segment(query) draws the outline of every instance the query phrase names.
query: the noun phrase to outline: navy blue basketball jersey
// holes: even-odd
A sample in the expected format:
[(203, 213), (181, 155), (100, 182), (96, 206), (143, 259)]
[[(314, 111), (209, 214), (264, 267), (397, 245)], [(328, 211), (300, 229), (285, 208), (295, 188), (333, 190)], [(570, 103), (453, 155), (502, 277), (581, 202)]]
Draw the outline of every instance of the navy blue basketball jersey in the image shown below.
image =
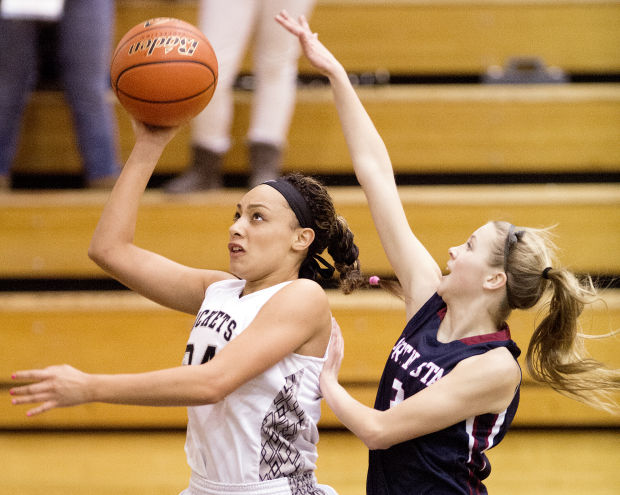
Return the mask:
[[(369, 466), (367, 480), (367, 495), (417, 495), (424, 494), (441, 495), (470, 494), (487, 494), (483, 481), (490, 474), (490, 464), (484, 453), (502, 440), (515, 415), (519, 400), (519, 388), (507, 410), (500, 414), (486, 414), (468, 419), (445, 429), (395, 445), (385, 450), (371, 450), (369, 454)], [(515, 342), (511, 340), (507, 325), (495, 333), (444, 343), (437, 341), (437, 332), (446, 311), (445, 301), (435, 293), (408, 323), (388, 358), (380, 383), (374, 407), (378, 410), (386, 410), (431, 385), (448, 373), (461, 361), (469, 357), (481, 354), (498, 347), (506, 347), (516, 359), (521, 353)]]

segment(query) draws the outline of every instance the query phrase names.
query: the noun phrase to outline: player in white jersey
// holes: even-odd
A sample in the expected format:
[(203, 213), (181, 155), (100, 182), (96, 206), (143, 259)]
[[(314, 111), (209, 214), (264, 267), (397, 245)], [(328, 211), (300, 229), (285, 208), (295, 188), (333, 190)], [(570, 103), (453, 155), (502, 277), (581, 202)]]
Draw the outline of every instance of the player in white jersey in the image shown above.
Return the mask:
[(239, 200), (229, 232), (229, 272), (189, 268), (136, 246), (133, 241), (140, 199), (160, 156), (177, 129), (154, 129), (135, 122), (136, 143), (104, 209), (92, 239), (89, 256), (107, 272), (133, 290), (167, 307), (197, 315), (186, 349), (183, 366), (139, 374), (89, 375), (67, 365), (14, 373), (14, 379), (36, 382), (11, 389), (14, 404), (41, 403), (27, 413), (39, 414), (53, 408), (95, 402), (160, 406), (190, 406), (186, 449), (192, 476), (186, 494), (330, 494), (334, 490), (317, 484), (314, 473), (318, 435), (316, 426), (320, 413), (319, 375), (325, 359), (332, 323), (327, 297), (316, 279), (332, 279), (335, 269), (319, 256), (326, 248), (336, 265), (341, 289), (348, 293), (362, 283), (354, 237), (342, 217), (337, 216), (327, 190), (314, 179), (296, 174), (256, 186)]
[[(194, 474), (194, 481), (208, 480), (228, 484), (237, 482), (253, 484), (259, 481), (286, 476), (303, 480), (315, 468), (321, 395), (318, 384), (324, 358), (292, 353), (285, 357), (269, 369), (249, 381), (215, 404), (189, 407), (186, 447), (188, 462)], [(290, 282), (284, 282), (241, 297), (245, 284), (244, 280), (225, 280), (213, 284), (207, 289), (206, 296), (197, 317), (187, 345), (184, 364), (199, 365), (224, 347), (244, 331), (267, 301)]]

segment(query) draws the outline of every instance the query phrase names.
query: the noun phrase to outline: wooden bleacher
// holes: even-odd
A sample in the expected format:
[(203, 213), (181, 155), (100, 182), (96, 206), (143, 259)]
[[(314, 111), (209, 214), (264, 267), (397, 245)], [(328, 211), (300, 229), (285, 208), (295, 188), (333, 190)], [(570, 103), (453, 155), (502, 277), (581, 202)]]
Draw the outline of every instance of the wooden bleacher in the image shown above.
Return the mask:
[[(447, 248), (463, 243), (475, 229), (490, 220), (507, 220), (519, 225), (547, 227), (557, 224), (556, 233), (562, 262), (577, 272), (608, 275), (620, 274), (620, 257), (613, 254), (620, 252), (620, 184), (585, 184), (501, 185), (481, 186), (413, 186), (400, 188), (401, 197), (410, 221), (417, 234), (440, 264), (447, 260)], [(0, 278), (85, 278), (102, 276), (103, 272), (88, 259), (87, 250), (91, 236), (107, 196), (104, 192), (77, 191), (73, 192), (16, 193), (0, 196)], [(227, 238), (234, 207), (243, 193), (241, 190), (224, 190), (207, 194), (171, 196), (152, 189), (146, 193), (139, 213), (136, 242), (141, 245), (185, 264), (225, 270), (228, 266)], [(391, 272), (373, 225), (362, 191), (356, 187), (333, 187), (331, 191), (338, 211), (347, 219), (360, 249), (362, 265), (365, 272), (383, 274)]]
[[(357, 88), (384, 139), (398, 173), (461, 174), (595, 174), (620, 172), (620, 84), (609, 83), (548, 85), (402, 84)], [(620, 2), (589, 0), (333, 0), (319, 0), (310, 23), (349, 71), (424, 76), (480, 76), (490, 65), (502, 65), (510, 56), (533, 55), (574, 75), (615, 74), (620, 70)], [(6, 351), (0, 363), (0, 393), (9, 389), (9, 374), (17, 369), (66, 362), (91, 372), (134, 372), (179, 365), (193, 316), (167, 310), (126, 291), (0, 293), (0, 338)], [(401, 187), (400, 192), (412, 226), (440, 264), (447, 259), (447, 247), (462, 243), (473, 230), (492, 218), (535, 227), (554, 226), (562, 262), (577, 272), (617, 277), (620, 268), (620, 187), (619, 183), (510, 185), (498, 183), (484, 186)], [(0, 193), (0, 280), (100, 279), (105, 274), (88, 259), (85, 251), (108, 194), (94, 191)], [(229, 190), (179, 197), (148, 190), (141, 205), (136, 243), (188, 265), (227, 269), (227, 228), (242, 190)], [(333, 311), (345, 332), (346, 352), (341, 378), (347, 389), (370, 406), (384, 362), (404, 324), (403, 304), (381, 291), (367, 291), (348, 296), (329, 292)], [(290, 132), (284, 169), (323, 174), (351, 174), (351, 165), (328, 88), (302, 85)], [(79, 174), (81, 169), (68, 110), (60, 92), (37, 92), (26, 111), (15, 173)], [(24, 418), (24, 407), (13, 407), (0, 400), (0, 429), (55, 428), (183, 428), (186, 418), (184, 408), (144, 408), (94, 404), (55, 411), (36, 418)], [(525, 375), (517, 426), (620, 426), (620, 418), (584, 406), (536, 384)], [(360, 248), (363, 268), (367, 274), (391, 274), (359, 188), (334, 187), (331, 191), (339, 212), (347, 218)], [(196, 0), (117, 0), (117, 40), (136, 23), (155, 16), (173, 16), (196, 22)], [(620, 328), (620, 288), (603, 291), (604, 304), (593, 305), (582, 319), (585, 332), (600, 333)], [(234, 144), (224, 170), (230, 173), (245, 173), (244, 135), (249, 117), (250, 93), (235, 92)], [(189, 159), (189, 128), (185, 128), (167, 149), (155, 172), (165, 174), (182, 172)], [(537, 314), (533, 312), (515, 313), (510, 322), (515, 339), (524, 351)], [(618, 338), (588, 342), (594, 356), (616, 367), (620, 364)], [(134, 141), (126, 112), (116, 103), (120, 132), (120, 158), (125, 160)], [(329, 428), (340, 424), (326, 406), (320, 426)], [(135, 356), (133, 349), (150, 345), (148, 355)], [(302, 59), (299, 72), (311, 75), (315, 73)], [(252, 71), (248, 56), (243, 71)]]
[[(620, 84), (570, 84), (559, 87), (503, 87), (467, 85), (360, 88), (360, 94), (387, 144), (398, 173), (496, 172), (528, 173), (535, 172), (618, 172), (620, 116)], [(370, 0), (318, 1), (311, 24), (350, 72), (386, 71), (391, 74), (482, 74), (491, 65), (502, 65), (511, 56), (540, 56), (548, 65), (557, 66), (570, 73), (601, 74), (618, 72), (620, 65), (619, 3), (615, 1), (574, 0), (522, 2), (506, 0), (409, 0), (377, 1)], [(290, 132), (289, 148), (284, 169), (320, 173), (350, 173), (349, 160), (328, 89), (301, 88)], [(71, 118), (60, 92), (35, 94), (24, 118), (22, 139), (14, 171), (22, 173), (80, 173), (81, 167), (73, 136)], [(196, 23), (197, 1), (162, 1), (118, 0), (116, 39), (142, 20), (157, 16), (176, 16)], [(241, 91), (236, 94), (236, 111), (233, 132), (234, 144), (225, 166), (225, 172), (246, 172), (246, 158), (243, 142), (249, 116), (249, 95)], [(189, 161), (189, 129), (184, 130), (170, 146), (158, 166), (157, 173), (181, 172)], [(126, 113), (117, 105), (120, 133), (120, 160), (127, 157), (134, 139)], [(314, 73), (302, 58), (299, 72)], [(248, 59), (243, 70), (252, 71)]]
[[(100, 373), (137, 372), (179, 365), (187, 337), (194, 320), (193, 316), (165, 309), (135, 294), (125, 293), (53, 293), (41, 294), (21, 293), (0, 295), (0, 316), (3, 322), (3, 344), (12, 351), (6, 354), (0, 364), (0, 388), (9, 386), (7, 377), (18, 369), (41, 367), (52, 364), (69, 363), (86, 371)], [(404, 307), (401, 301), (380, 290), (373, 290), (347, 296), (330, 290), (329, 296), (333, 312), (342, 327), (346, 344), (345, 357), (340, 375), (342, 383), (359, 399), (371, 406), (385, 360), (405, 324)], [(186, 418), (184, 408), (159, 408), (127, 407), (93, 404), (55, 411), (37, 418), (24, 419), (25, 407), (11, 407), (8, 401), (0, 401), (0, 428), (31, 428), (62, 427), (66, 428), (183, 427)], [(525, 374), (522, 390), (522, 402), (516, 421), (518, 425), (620, 426), (620, 417), (601, 412), (565, 398), (548, 388), (536, 384)], [(620, 326), (620, 290), (603, 291), (603, 301), (590, 307), (582, 317), (583, 332), (599, 335)], [(620, 340), (616, 338), (588, 341), (588, 348), (595, 357), (615, 367), (620, 366)], [(515, 312), (510, 321), (514, 339), (525, 349), (536, 319), (536, 311)], [(339, 426), (338, 421), (328, 408), (324, 406), (321, 426)], [(134, 352), (138, 348), (149, 352)]]
[[(575, 73), (598, 73), (620, 70), (620, 35), (617, 28), (620, 15), (617, 0), (537, 0), (531, 1), (493, 0), (318, 0), (310, 20), (312, 28), (351, 72), (386, 70), (391, 73), (446, 74), (476, 74), (484, 72), (489, 65), (502, 65), (510, 57), (517, 55), (535, 55), (543, 58), (546, 63)], [(149, 18), (163, 16), (177, 17), (196, 24), (197, 17), (197, 0), (117, 0), (117, 40), (133, 26)], [(315, 72), (307, 62), (302, 59), (299, 70), (304, 73)], [(246, 57), (244, 71), (251, 72), (251, 59)]]
[[(594, 173), (619, 171), (620, 141), (620, 84), (569, 84), (545, 86), (412, 85), (359, 88), (358, 92), (386, 143), (396, 171), (400, 173)], [(307, 88), (298, 90), (298, 99), (289, 134), (288, 150), (284, 160), (284, 169), (321, 174), (353, 172), (329, 88)], [(70, 113), (60, 92), (48, 92), (36, 94), (25, 115), (24, 132), (14, 171), (80, 174), (81, 166), (72, 131)], [(234, 145), (227, 157), (225, 172), (247, 173), (244, 133), (249, 121), (251, 94), (239, 90), (235, 96), (236, 111), (233, 126)], [(167, 149), (156, 168), (156, 173), (181, 173), (189, 162), (190, 132), (186, 126)], [(126, 159), (133, 145), (133, 134), (127, 113), (117, 104), (121, 152), (122, 159)]]
[[(132, 372), (178, 365), (178, 355), (170, 349), (182, 349), (194, 317), (161, 308), (131, 293), (46, 293), (0, 294), (0, 319), (3, 323), (2, 340), (10, 351), (0, 366), (1, 383), (17, 368), (67, 362), (92, 372)], [(457, 186), (401, 188), (401, 195), (412, 224), (438, 260), (447, 259), (446, 247), (460, 243), (478, 226), (494, 216), (539, 227), (559, 222), (556, 231), (564, 262), (580, 272), (611, 274), (620, 273), (619, 257), (611, 255), (620, 250), (620, 185)], [(99, 277), (103, 274), (86, 256), (87, 245), (107, 195), (99, 192), (49, 193), (38, 194), (18, 193), (0, 196), (0, 256), (4, 261), (0, 268), (1, 278), (80, 278)], [(225, 249), (231, 207), (243, 192), (231, 189), (207, 195), (172, 197), (150, 190), (144, 198), (139, 217), (136, 242), (185, 263), (227, 269), (227, 253)], [(345, 332), (348, 353), (342, 373), (343, 381), (359, 399), (370, 405), (383, 362), (405, 320), (401, 303), (379, 291), (345, 296), (330, 293), (333, 310)], [(146, 411), (141, 408), (92, 405), (52, 413), (34, 421), (27, 420), (5, 402), (0, 428), (52, 427), (125, 428), (136, 427), (181, 427), (185, 417), (183, 410), (168, 408)], [(563, 397), (526, 379), (518, 424), (525, 426), (620, 426), (620, 419), (594, 410)], [(367, 273), (390, 273), (390, 269), (380, 247), (360, 188), (334, 188), (332, 193), (339, 211), (347, 217), (360, 247), (362, 263)], [(602, 333), (620, 327), (620, 291), (605, 292), (607, 307), (598, 304), (584, 318), (584, 331)], [(525, 348), (535, 313), (515, 314), (512, 322), (515, 338)], [(592, 342), (594, 355), (617, 366), (618, 338)], [(133, 360), (132, 349), (143, 345), (146, 334), (150, 345), (149, 355)], [(322, 426), (339, 425), (326, 407)], [(443, 222), (450, 217), (449, 227)]]

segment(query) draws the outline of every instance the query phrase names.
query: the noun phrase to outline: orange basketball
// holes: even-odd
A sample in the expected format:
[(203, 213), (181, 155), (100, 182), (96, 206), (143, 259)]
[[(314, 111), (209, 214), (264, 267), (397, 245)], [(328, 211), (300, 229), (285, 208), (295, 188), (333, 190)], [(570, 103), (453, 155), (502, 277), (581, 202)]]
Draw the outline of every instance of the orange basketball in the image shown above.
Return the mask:
[(210, 101), (216, 88), (218, 73), (218, 65), (216, 56), (208, 40), (202, 32), (190, 23), (174, 18), (155, 18), (139, 24), (127, 32), (119, 42), (113, 54), (110, 73), (112, 87), (122, 105), (134, 118), (145, 123), (158, 126), (176, 126), (197, 115)]

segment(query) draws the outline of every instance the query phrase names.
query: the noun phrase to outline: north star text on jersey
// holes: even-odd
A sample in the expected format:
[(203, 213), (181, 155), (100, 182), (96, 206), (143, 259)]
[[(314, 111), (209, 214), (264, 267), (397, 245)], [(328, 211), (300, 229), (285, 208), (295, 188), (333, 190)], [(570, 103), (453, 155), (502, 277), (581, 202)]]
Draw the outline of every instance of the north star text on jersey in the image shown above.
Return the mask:
[(410, 370), (409, 375), (413, 377), (417, 377), (427, 386), (431, 385), (442, 377), (444, 373), (444, 369), (432, 362), (423, 362), (419, 364), (417, 362), (421, 356), (419, 352), (412, 346), (406, 342), (402, 337), (393, 348), (390, 359), (397, 363), (406, 371)]
[(233, 332), (237, 325), (236, 321), (229, 315), (222, 311), (205, 309), (198, 312), (193, 328), (204, 327), (215, 329), (218, 334), (223, 331), (222, 336), (226, 341), (230, 341)]

